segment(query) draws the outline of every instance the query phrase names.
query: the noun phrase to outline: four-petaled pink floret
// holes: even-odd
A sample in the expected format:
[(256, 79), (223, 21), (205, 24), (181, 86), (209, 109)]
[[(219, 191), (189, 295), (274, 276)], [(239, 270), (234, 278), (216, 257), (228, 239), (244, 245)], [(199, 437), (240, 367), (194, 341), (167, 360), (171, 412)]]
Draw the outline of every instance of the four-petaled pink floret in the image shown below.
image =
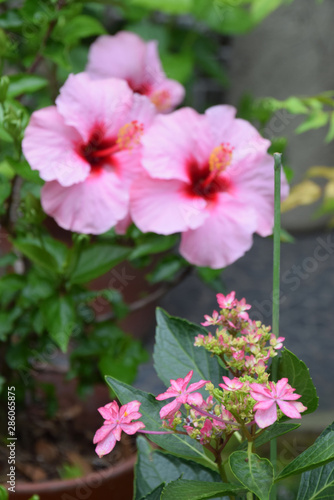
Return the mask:
[(218, 293), (216, 297), (217, 297), (217, 302), (221, 309), (232, 309), (234, 306), (236, 302), (235, 297), (235, 291), (232, 291), (230, 294), (226, 295), (226, 296), (221, 293)]
[(160, 411), (160, 417), (163, 419), (169, 418), (177, 412), (183, 404), (191, 404), (199, 407), (203, 402), (203, 396), (199, 393), (189, 394), (201, 388), (209, 382), (202, 379), (201, 381), (191, 384), (187, 389), (187, 386), (194, 372), (191, 370), (184, 379), (179, 377), (177, 380), (170, 380), (171, 385), (166, 392), (161, 394), (155, 398), (160, 401), (173, 397), (175, 398), (175, 400), (162, 407)]
[(221, 318), (221, 317), (217, 311), (215, 310), (214, 310), (211, 318), (209, 315), (204, 315), (204, 317), (206, 321), (201, 323), (201, 325), (206, 326), (214, 325), (218, 324)]
[(116, 441), (120, 441), (122, 431), (129, 435), (133, 435), (139, 430), (146, 426), (141, 422), (132, 422), (132, 420), (136, 420), (142, 416), (142, 414), (138, 412), (141, 403), (136, 400), (119, 407), (116, 401), (114, 401), (98, 409), (105, 421), (102, 427), (98, 429), (94, 436), (93, 443), (98, 445), (95, 450), (100, 458), (105, 455), (111, 452), (115, 445)]
[(243, 386), (244, 384), (237, 378), (232, 379), (232, 380), (225, 376), (222, 377), (225, 383), (226, 384), (219, 384), (220, 387), (227, 391), (236, 391), (240, 390)]
[(278, 350), (282, 348), (283, 346), (283, 342), (285, 339), (285, 337), (279, 337), (277, 338), (273, 333), (270, 338), (270, 344), (274, 349)]
[(283, 378), (276, 383), (276, 386), (273, 382), (269, 382), (270, 388), (257, 383), (250, 384), (251, 391), (250, 394), (252, 398), (259, 402), (254, 405), (255, 415), (255, 421), (260, 428), (264, 428), (273, 424), (277, 419), (277, 404), (283, 413), (290, 418), (295, 418), (300, 419), (301, 417), (300, 413), (308, 409), (300, 402), (294, 401), (301, 397), (300, 395), (294, 393), (295, 389), (290, 386), (287, 378)]

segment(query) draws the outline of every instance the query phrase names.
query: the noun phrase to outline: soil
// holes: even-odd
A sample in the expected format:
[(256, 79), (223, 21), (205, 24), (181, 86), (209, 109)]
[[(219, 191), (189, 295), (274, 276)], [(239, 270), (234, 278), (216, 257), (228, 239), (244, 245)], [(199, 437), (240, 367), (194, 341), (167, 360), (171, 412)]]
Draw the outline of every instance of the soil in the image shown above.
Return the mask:
[[(26, 410), (18, 413), (16, 417), (16, 482), (38, 482), (56, 479), (67, 479), (84, 476), (92, 472), (101, 471), (126, 460), (135, 453), (135, 440), (132, 436), (123, 435), (121, 440), (110, 454), (100, 459), (96, 454), (93, 439), (94, 433), (103, 423), (103, 419), (97, 411), (98, 407), (106, 404), (110, 400), (107, 388), (103, 386), (97, 388), (92, 398), (86, 401), (80, 401), (73, 393), (73, 388), (67, 381), (66, 388), (69, 395), (72, 391), (72, 402), (65, 398), (60, 408), (52, 418), (48, 417), (43, 403), (35, 404)], [(6, 444), (0, 444), (0, 483), (5, 484), (7, 480), (8, 464), (8, 456), (9, 452)], [(1, 430), (1, 435), (6, 437), (6, 431)]]

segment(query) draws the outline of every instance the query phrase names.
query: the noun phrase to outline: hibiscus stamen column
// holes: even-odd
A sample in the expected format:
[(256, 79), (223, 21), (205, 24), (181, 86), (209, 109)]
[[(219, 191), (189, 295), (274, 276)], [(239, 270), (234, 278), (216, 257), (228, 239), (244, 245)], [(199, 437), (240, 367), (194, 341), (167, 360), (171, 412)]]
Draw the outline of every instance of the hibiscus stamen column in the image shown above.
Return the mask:
[(208, 177), (202, 182), (202, 187), (205, 187), (211, 184), (215, 179), (217, 177), (230, 165), (232, 160), (233, 148), (231, 148), (230, 144), (226, 143), (227, 144), (223, 143), (214, 149), (211, 154), (209, 160), (209, 167), (210, 173)]
[[(280, 284), (280, 250), (281, 216), (281, 177), (282, 163), (281, 154), (275, 152), (274, 156), (275, 182), (274, 218), (273, 263), (273, 295), (272, 318), (272, 329), (273, 333), (277, 338), (279, 335), (279, 306)], [(277, 443), (276, 439), (273, 439), (270, 444), (270, 458), (276, 474), (277, 460)], [(276, 356), (272, 361), (272, 380), (277, 383), (278, 359)], [(271, 500), (276, 500), (277, 496), (276, 487), (274, 483), (271, 493)]]

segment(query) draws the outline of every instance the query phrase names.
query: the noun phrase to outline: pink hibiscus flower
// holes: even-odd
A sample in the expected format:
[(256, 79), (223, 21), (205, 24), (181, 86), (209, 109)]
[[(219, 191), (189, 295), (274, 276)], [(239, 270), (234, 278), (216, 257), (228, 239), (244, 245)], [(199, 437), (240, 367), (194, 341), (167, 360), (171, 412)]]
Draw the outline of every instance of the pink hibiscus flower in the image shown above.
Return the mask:
[(133, 94), (126, 82), (118, 79), (100, 80), (92, 80), (85, 72), (77, 75), (70, 75), (61, 90), (55, 106), (45, 108), (33, 113), (23, 141), (23, 151), (32, 169), (38, 170), (42, 179), (48, 181), (42, 189), (41, 201), (44, 211), (53, 217), (61, 227), (77, 232), (97, 234), (103, 233), (127, 217), (129, 209), (129, 185), (141, 169), (140, 162), (141, 149), (140, 140), (143, 132), (150, 124), (156, 112), (154, 106), (143, 96)]
[(133, 33), (122, 31), (113, 36), (105, 35), (98, 38), (91, 46), (88, 57), (88, 64), (86, 69), (94, 78), (109, 77), (115, 77), (125, 79), (134, 92), (147, 96), (160, 112), (168, 112), (175, 108), (183, 100), (185, 91), (182, 85), (176, 81), (167, 78), (162, 68), (158, 53), (157, 42), (155, 41), (144, 42), (140, 37)]
[[(184, 108), (167, 115), (158, 115), (143, 139), (143, 166), (147, 173), (134, 185), (131, 194), (131, 211), (133, 220), (142, 231), (163, 234), (182, 232), (180, 252), (192, 264), (214, 268), (222, 268), (238, 259), (252, 246), (252, 236), (255, 231), (263, 236), (271, 235), (274, 218), (274, 160), (267, 152), (270, 142), (262, 138), (254, 127), (244, 120), (235, 118), (236, 110), (230, 106), (216, 106), (206, 111), (204, 116), (189, 108)], [(288, 192), (288, 186), (282, 173), (282, 194), (284, 199)]]
[(308, 409), (300, 402), (294, 401), (302, 397), (299, 395), (294, 393), (295, 389), (290, 386), (287, 378), (283, 378), (276, 383), (276, 386), (273, 382), (269, 382), (270, 388), (257, 383), (250, 384), (251, 391), (250, 394), (252, 398), (259, 402), (254, 405), (255, 415), (255, 421), (260, 428), (264, 428), (273, 424), (277, 419), (277, 404), (283, 413), (290, 418), (299, 419), (301, 418), (300, 413)]
[(182, 405), (188, 403), (197, 406), (201, 406), (203, 403), (203, 396), (199, 393), (190, 394), (190, 393), (199, 389), (205, 385), (209, 381), (200, 380), (199, 382), (191, 384), (187, 389), (188, 384), (194, 372), (191, 370), (184, 379), (179, 377), (177, 380), (170, 380), (171, 385), (166, 392), (161, 394), (155, 398), (160, 401), (173, 397), (175, 398), (175, 400), (161, 408), (160, 413), (161, 419), (170, 418), (179, 410)]
[(97, 445), (96, 452), (100, 458), (105, 455), (111, 452), (115, 445), (116, 441), (120, 441), (122, 431), (129, 435), (133, 435), (140, 429), (144, 428), (146, 426), (141, 422), (131, 422), (143, 416), (138, 411), (141, 404), (139, 401), (134, 401), (119, 407), (116, 401), (114, 401), (98, 409), (105, 421), (102, 427), (98, 429), (94, 436), (93, 443)]

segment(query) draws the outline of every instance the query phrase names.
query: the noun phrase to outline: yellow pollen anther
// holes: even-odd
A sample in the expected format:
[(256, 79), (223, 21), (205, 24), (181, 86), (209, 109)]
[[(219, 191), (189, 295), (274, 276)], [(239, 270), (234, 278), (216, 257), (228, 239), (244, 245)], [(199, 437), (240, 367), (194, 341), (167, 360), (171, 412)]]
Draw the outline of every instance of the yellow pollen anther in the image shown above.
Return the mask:
[(229, 143), (222, 143), (221, 145), (213, 149), (209, 159), (209, 165), (210, 171), (220, 172), (226, 169), (231, 163), (232, 159), (233, 149)]
[(135, 145), (139, 144), (144, 131), (144, 125), (140, 123), (136, 120), (131, 122), (124, 125), (119, 131), (117, 140), (117, 144), (120, 150), (128, 149), (132, 149)]
[(123, 414), (124, 417), (128, 416), (128, 414), (125, 410), (124, 416)]

